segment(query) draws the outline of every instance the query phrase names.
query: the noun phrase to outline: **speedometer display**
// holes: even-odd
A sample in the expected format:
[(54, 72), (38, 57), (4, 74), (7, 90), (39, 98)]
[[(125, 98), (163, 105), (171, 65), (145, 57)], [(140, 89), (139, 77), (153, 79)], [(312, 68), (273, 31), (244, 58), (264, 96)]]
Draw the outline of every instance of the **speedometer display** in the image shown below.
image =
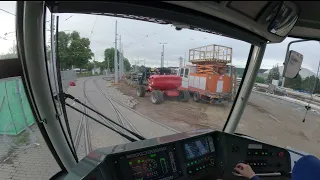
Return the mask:
[(157, 149), (153, 149), (148, 151), (140, 152), (137, 154), (129, 155), (127, 160), (131, 169), (132, 173), (133, 180), (155, 180), (160, 179), (167, 178), (171, 179), (179, 176), (178, 171), (173, 153), (164, 149), (159, 148)]

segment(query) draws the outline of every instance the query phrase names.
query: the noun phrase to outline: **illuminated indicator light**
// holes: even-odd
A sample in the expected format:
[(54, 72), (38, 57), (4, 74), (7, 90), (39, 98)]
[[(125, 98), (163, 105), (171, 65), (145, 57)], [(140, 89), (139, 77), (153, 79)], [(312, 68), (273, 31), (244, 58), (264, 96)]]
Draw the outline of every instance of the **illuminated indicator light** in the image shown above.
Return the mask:
[(153, 158), (151, 157), (156, 157), (156, 154), (151, 154), (150, 157)]
[(258, 152), (255, 152), (256, 155), (258, 155)]
[(129, 165), (132, 165), (132, 162), (129, 162)]
[(200, 171), (202, 168), (203, 167), (200, 167)]
[(193, 162), (191, 162), (191, 165), (193, 165)]
[(187, 166), (190, 166), (190, 163), (188, 163)]
[(145, 160), (140, 161), (143, 163), (144, 161)]
[(283, 152), (279, 152), (279, 157), (283, 157), (284, 153)]
[(190, 175), (192, 172), (193, 171), (189, 171)]
[(205, 168), (205, 166), (202, 167)]
[(264, 155), (264, 152), (262, 152), (262, 155)]
[(137, 160), (137, 163), (140, 163), (140, 160)]
[(199, 169), (200, 168), (196, 168), (197, 172)]
[(268, 155), (267, 151), (266, 153), (265, 151), (265, 155)]

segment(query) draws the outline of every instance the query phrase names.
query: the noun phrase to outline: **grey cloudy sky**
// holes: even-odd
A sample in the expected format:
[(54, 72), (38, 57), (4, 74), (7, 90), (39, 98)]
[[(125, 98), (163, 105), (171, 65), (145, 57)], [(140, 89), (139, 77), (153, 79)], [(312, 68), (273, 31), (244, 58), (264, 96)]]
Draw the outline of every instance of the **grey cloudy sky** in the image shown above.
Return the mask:
[[(146, 65), (151, 66), (160, 66), (160, 62), (162, 47), (159, 43), (167, 43), (165, 46), (165, 65), (174, 66), (178, 66), (180, 56), (184, 57), (188, 50), (192, 48), (203, 46), (211, 44), (215, 44), (232, 47), (233, 51), (233, 64), (239, 67), (244, 67), (248, 56), (250, 45), (244, 42), (224, 37), (196, 31), (187, 30), (177, 31), (170, 25), (162, 25), (128, 19), (92, 15), (76, 14), (58, 14), (60, 18), (59, 29), (68, 32), (75, 30), (79, 32), (82, 37), (91, 37), (91, 49), (95, 55), (95, 59), (99, 61), (103, 61), (104, 57), (103, 53), (106, 48), (114, 47), (115, 31), (115, 20), (118, 20), (118, 34), (121, 35), (124, 50), (124, 54), (129, 60), (133, 64), (136, 59), (145, 60)], [(12, 46), (15, 39), (15, 34), (11, 33), (6, 36), (3, 34), (15, 31), (15, 16), (0, 10), (0, 53), (5, 53)], [(316, 72), (320, 56), (320, 44), (317, 42), (306, 42), (292, 45), (292, 49), (296, 50), (304, 55), (303, 67), (304, 67)], [(295, 39), (287, 38), (283, 43), (268, 45), (264, 57), (261, 68), (270, 68), (277, 63), (282, 64), (284, 60), (287, 43)], [(0, 8), (9, 12), (15, 13), (15, 2), (2, 2), (0, 4)], [(93, 28), (93, 34), (90, 33)], [(139, 65), (143, 64), (142, 60)]]

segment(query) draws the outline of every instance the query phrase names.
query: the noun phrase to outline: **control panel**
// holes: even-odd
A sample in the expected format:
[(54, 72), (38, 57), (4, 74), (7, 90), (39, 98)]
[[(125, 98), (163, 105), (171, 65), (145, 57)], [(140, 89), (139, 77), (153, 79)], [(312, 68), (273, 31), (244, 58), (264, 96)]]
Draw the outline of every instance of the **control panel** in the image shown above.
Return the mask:
[(98, 149), (92, 152), (77, 164), (75, 168), (68, 175), (65, 179), (93, 179), (99, 177), (99, 179), (130, 180), (159, 180), (182, 179), (238, 179), (240, 175), (234, 172), (234, 167), (240, 162), (249, 164), (258, 175), (263, 176), (279, 176), (290, 173), (291, 167), (290, 154), (284, 149), (240, 136), (212, 130), (199, 130), (189, 132), (140, 141), (131, 143)]

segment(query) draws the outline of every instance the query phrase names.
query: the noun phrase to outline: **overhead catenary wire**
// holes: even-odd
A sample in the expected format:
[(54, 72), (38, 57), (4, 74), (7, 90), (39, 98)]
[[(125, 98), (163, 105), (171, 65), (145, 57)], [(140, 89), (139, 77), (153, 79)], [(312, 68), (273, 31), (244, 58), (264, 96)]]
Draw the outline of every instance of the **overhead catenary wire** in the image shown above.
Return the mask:
[(135, 42), (127, 44), (127, 45), (124, 46), (127, 48), (129, 46), (138, 42), (140, 42), (145, 39), (154, 35), (155, 35), (160, 32), (164, 30), (163, 29), (170, 27), (171, 26), (164, 26), (164, 27), (159, 30), (159, 31), (152, 33), (148, 35), (146, 35), (142, 38)]
[(91, 30), (91, 33), (89, 38), (90, 40), (93, 33), (94, 27), (95, 27), (98, 16), (97, 14), (95, 21)]
[(16, 16), (16, 15), (12, 13), (1, 8), (0, 9), (1, 11), (5, 12), (14, 16)]

